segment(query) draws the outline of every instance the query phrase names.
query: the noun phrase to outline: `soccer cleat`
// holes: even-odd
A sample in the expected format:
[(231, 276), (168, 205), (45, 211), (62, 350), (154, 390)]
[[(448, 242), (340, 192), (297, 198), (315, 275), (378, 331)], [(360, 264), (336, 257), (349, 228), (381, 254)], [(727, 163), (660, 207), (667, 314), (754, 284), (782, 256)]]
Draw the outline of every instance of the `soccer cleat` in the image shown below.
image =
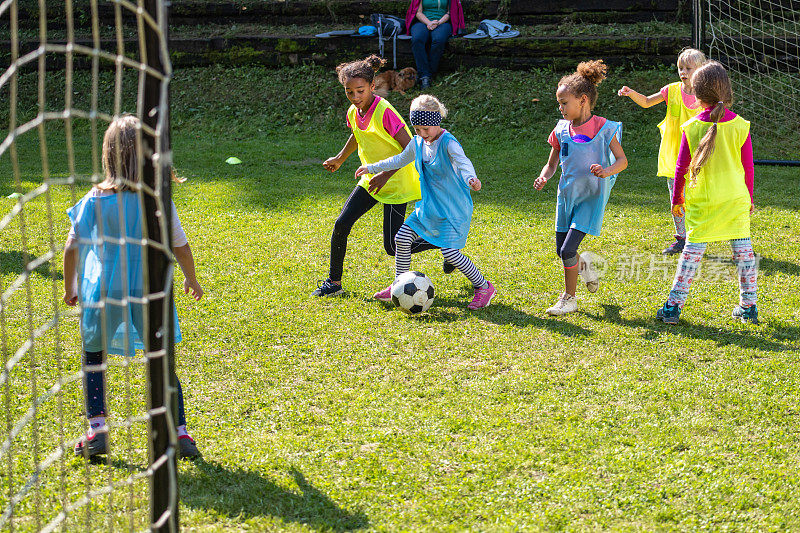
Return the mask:
[(473, 299), (468, 305), (468, 309), (473, 310), (483, 308), (488, 306), (493, 298), (496, 294), (496, 290), (492, 283), (487, 280), (487, 287), (475, 289), (475, 293)]
[(442, 264), (442, 269), (445, 274), (449, 274), (455, 271), (456, 267), (451, 263), (450, 263), (446, 260), (444, 260)]
[(391, 302), (392, 298), (391, 293), (392, 284), (384, 289), (374, 294), (374, 298), (380, 301), (385, 302)]
[(732, 317), (740, 319), (744, 323), (749, 322), (753, 324), (758, 324), (758, 312), (756, 304), (746, 307), (739, 305), (735, 307), (732, 313)]
[(560, 316), (577, 311), (577, 300), (576, 296), (570, 295), (563, 293), (559, 298), (559, 300), (551, 307), (546, 310), (546, 313), (552, 316)]
[(189, 460), (193, 460), (202, 458), (202, 454), (197, 447), (194, 440), (188, 435), (183, 435), (178, 438), (178, 444), (179, 458)]
[(683, 251), (685, 244), (685, 238), (676, 238), (675, 242), (674, 242), (669, 246), (662, 251), (662, 255), (670, 255), (679, 254)]
[(322, 282), (317, 281), (317, 289), (311, 293), (312, 296), (323, 297), (329, 297), (339, 295), (345, 292), (343, 288), (340, 284), (335, 284), (331, 282), (330, 277)]
[(98, 455), (103, 455), (108, 453), (108, 436), (106, 428), (101, 430), (101, 431), (85, 434), (78, 443), (74, 446), (74, 452), (76, 456), (82, 456), (88, 459), (90, 459)]
[(594, 293), (599, 289), (599, 276), (592, 263), (590, 258), (583, 259), (582, 257), (579, 274), (583, 279), (589, 292)]
[(656, 319), (661, 321), (667, 324), (674, 325), (678, 323), (681, 310), (677, 305), (671, 305), (667, 302), (665, 302), (663, 307), (659, 308), (656, 314)]

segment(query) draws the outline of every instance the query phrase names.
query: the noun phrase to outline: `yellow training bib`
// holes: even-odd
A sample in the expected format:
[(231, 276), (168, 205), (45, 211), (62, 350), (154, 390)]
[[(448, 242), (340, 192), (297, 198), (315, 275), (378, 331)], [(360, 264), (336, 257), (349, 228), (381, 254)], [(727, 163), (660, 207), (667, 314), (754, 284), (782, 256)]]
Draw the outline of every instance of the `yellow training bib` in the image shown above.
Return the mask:
[[(354, 137), (358, 144), (358, 154), (362, 165), (373, 164), (385, 159), (399, 154), (403, 150), (399, 142), (386, 131), (383, 125), (383, 116), (388, 109), (400, 115), (387, 100), (380, 97), (366, 130), (359, 129), (357, 121), (357, 108), (352, 104), (348, 111), (348, 117)], [(412, 163), (397, 171), (378, 193), (369, 193), (379, 202), (389, 204), (400, 204), (421, 199), (419, 176), (414, 164)], [(358, 185), (368, 190), (370, 180), (373, 174), (365, 174), (360, 180)], [(403, 121), (404, 127), (412, 138), (407, 126)]]
[[(745, 182), (745, 174), (741, 159), (741, 150), (749, 134), (750, 123), (738, 116), (731, 121), (718, 123), (714, 150), (698, 174), (695, 187), (690, 187), (690, 180), (688, 174), (685, 192), (685, 219), (688, 242), (703, 243), (750, 237), (750, 216), (751, 198)], [(694, 157), (700, 141), (713, 124), (693, 118), (681, 126), (681, 130), (685, 132), (690, 149)]]
[(701, 112), (702, 108), (698, 105), (695, 109), (688, 108), (684, 103), (681, 91), (681, 82), (676, 82), (668, 85), (667, 112), (665, 119), (658, 125), (662, 138), (659, 151), (657, 176), (675, 178), (676, 164), (682, 136), (681, 125)]

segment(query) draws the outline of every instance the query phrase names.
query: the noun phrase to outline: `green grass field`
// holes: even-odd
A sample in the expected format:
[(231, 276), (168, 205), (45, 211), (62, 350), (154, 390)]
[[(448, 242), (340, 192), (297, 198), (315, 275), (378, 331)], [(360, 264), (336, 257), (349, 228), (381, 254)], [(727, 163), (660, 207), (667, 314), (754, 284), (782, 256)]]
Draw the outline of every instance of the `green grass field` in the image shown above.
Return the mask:
[[(330, 71), (310, 67), (276, 70), (216, 68), (178, 71), (172, 86), (174, 166), (188, 182), (174, 187), (174, 199), (193, 248), (206, 297), (199, 303), (175, 296), (185, 340), (177, 346), (177, 369), (185, 390), (189, 427), (206, 458), (180, 467), (181, 523), (186, 531), (464, 531), (783, 531), (800, 529), (798, 397), (800, 205), (796, 170), (757, 167), (752, 239), (760, 256), (759, 303), (762, 325), (743, 325), (729, 318), (739, 296), (726, 242), (712, 245), (678, 327), (656, 324), (652, 315), (666, 297), (677, 259), (662, 262), (660, 252), (672, 235), (666, 184), (654, 175), (661, 107), (645, 111), (614, 94), (622, 83), (651, 93), (675, 78), (674, 71), (616, 71), (602, 86), (596, 113), (624, 123), (623, 144), (631, 166), (619, 176), (606, 213), (603, 235), (582, 244), (607, 259), (606, 274), (596, 295), (579, 288), (579, 313), (555, 320), (544, 313), (563, 289), (562, 271), (554, 252), (555, 181), (539, 193), (531, 187), (549, 151), (545, 139), (559, 117), (553, 93), (558, 73), (475, 70), (446, 76), (432, 89), (452, 110), (446, 125), (462, 143), (483, 181), (466, 250), (499, 291), (491, 307), (475, 312), (465, 310), (472, 290), (461, 274), (443, 275), (438, 251), (414, 256), (412, 267), (431, 275), (438, 294), (430, 313), (413, 319), (370, 298), (392, 279), (393, 261), (383, 252), (379, 209), (365, 216), (351, 233), (344, 277), (346, 297), (318, 301), (308, 295), (327, 274), (328, 244), (333, 223), (354, 184), (355, 155), (334, 175), (322, 170), (321, 161), (337, 152), (347, 137), (344, 94)], [(113, 432), (114, 455), (108, 465), (91, 465), (71, 456), (55, 462), (41, 477), (41, 487), (17, 506), (15, 528), (33, 530), (58, 514), (64, 492), (71, 503), (93, 488), (140, 474), (147, 463), (143, 423)], [(28, 477), (35, 440), (39, 461), (83, 430), (80, 384), (73, 380), (37, 413), (35, 429), (24, 428), (0, 470), (0, 508)], [(40, 395), (59, 377), (80, 369), (77, 317), (72, 313), (35, 344), (36, 361), (24, 357), (0, 395), (7, 427), (13, 426), (29, 406), (32, 376)], [(70, 515), (66, 531), (97, 523), (115, 529), (145, 527), (146, 481), (133, 481)], [(113, 423), (142, 408), (141, 367), (113, 359), (108, 379)], [(35, 270), (29, 286), (33, 328), (53, 317), (53, 295), (61, 297), (62, 271), (58, 257)], [(29, 332), (25, 285), (9, 299), (1, 319), (4, 355), (12, 355)], [(19, 217), (0, 234), (0, 278), (4, 292), (23, 270)], [(47, 203), (42, 196), (25, 207), (27, 247), (38, 255), (50, 249)], [(33, 131), (17, 141), (23, 193), (41, 185), (39, 139)], [(69, 226), (64, 210), (89, 187), (52, 186), (53, 238), (58, 256)], [(50, 173), (68, 176), (62, 126), (47, 128)], [(89, 126), (75, 121), (76, 175), (92, 174)], [(16, 204), (9, 154), (0, 157), (0, 206), (4, 215)], [(35, 115), (35, 77), (22, 77), (20, 117)], [(78, 106), (88, 105), (90, 79), (80, 73), (74, 93)], [(46, 85), (53, 110), (60, 108), (64, 90), (54, 76)], [(134, 110), (135, 81), (126, 80), (125, 110)], [(389, 98), (404, 115), (415, 92)], [(100, 107), (110, 111), (114, 95), (102, 94)], [(243, 165), (226, 165), (228, 156), (241, 158)], [(757, 157), (770, 145), (757, 139)], [(103, 73), (101, 87), (114, 79)]]

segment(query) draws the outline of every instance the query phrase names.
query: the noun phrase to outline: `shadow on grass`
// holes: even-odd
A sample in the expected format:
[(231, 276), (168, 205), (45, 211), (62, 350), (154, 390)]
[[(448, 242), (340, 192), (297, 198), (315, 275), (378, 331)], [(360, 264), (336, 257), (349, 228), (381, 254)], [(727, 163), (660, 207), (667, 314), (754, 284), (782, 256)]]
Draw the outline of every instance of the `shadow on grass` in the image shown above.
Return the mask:
[(281, 486), (257, 473), (240, 468), (230, 469), (217, 464), (199, 460), (194, 463), (194, 472), (180, 475), (181, 493), (181, 503), (191, 508), (211, 509), (230, 517), (240, 517), (245, 519), (258, 516), (273, 516), (288, 522), (295, 522), (326, 531), (343, 532), (367, 527), (370, 523), (362, 512), (351, 512), (341, 508), (325, 494), (311, 484), (300, 471), (293, 467), (288, 471), (300, 489), (299, 494)]
[[(25, 258), (23, 252), (18, 250), (13, 250), (9, 251), (0, 251), (0, 275), (10, 274), (8, 273), (19, 274), (25, 272)], [(59, 272), (53, 273), (50, 269), (50, 262), (45, 262), (32, 271), (44, 277), (58, 280), (62, 280), (64, 276)], [(34, 260), (34, 257), (28, 256), (28, 261)]]
[[(431, 308), (426, 313), (413, 318), (423, 323), (437, 322), (441, 323), (461, 321), (475, 315), (480, 320), (500, 325), (510, 325), (520, 327), (534, 327), (547, 330), (568, 337), (581, 337), (593, 335), (593, 331), (557, 318), (543, 318), (502, 303), (492, 303), (485, 309), (473, 310), (466, 309), (472, 297), (471, 291), (464, 291), (462, 298), (437, 296)], [(383, 304), (387, 311), (398, 311), (391, 302)], [(368, 302), (373, 300), (363, 299)]]
[(800, 265), (788, 261), (771, 259), (771, 258), (762, 256), (759, 261), (758, 266), (760, 272), (774, 273), (790, 275), (800, 275)]
[[(683, 336), (703, 340), (712, 340), (719, 346), (735, 345), (744, 348), (749, 348), (772, 352), (782, 352), (796, 349), (796, 347), (767, 339), (761, 335), (768, 326), (764, 325), (752, 326), (753, 332), (739, 332), (717, 328), (695, 323), (687, 323), (682, 319), (677, 326), (666, 325), (653, 319), (625, 319), (620, 314), (621, 306), (610, 304), (603, 304), (603, 316), (595, 314), (582, 312), (585, 316), (600, 321), (608, 322), (631, 328), (642, 328), (648, 330), (645, 334), (647, 339), (654, 339), (665, 333), (673, 333)], [(770, 328), (777, 337), (791, 341), (800, 335), (800, 328), (790, 327), (787, 333), (783, 327), (779, 329)]]

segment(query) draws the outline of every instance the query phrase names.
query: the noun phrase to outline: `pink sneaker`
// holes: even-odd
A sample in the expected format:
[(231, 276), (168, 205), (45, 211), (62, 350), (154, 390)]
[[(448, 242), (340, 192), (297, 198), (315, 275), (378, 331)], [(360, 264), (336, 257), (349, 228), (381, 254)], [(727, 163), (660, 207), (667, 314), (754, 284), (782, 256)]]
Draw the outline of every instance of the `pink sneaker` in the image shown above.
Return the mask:
[(389, 286), (382, 290), (374, 294), (374, 298), (380, 301), (385, 302), (391, 302), (391, 291), (392, 285)]
[(488, 306), (496, 293), (496, 290), (492, 283), (487, 280), (487, 286), (484, 288), (476, 289), (473, 299), (467, 306), (469, 310), (474, 310)]

